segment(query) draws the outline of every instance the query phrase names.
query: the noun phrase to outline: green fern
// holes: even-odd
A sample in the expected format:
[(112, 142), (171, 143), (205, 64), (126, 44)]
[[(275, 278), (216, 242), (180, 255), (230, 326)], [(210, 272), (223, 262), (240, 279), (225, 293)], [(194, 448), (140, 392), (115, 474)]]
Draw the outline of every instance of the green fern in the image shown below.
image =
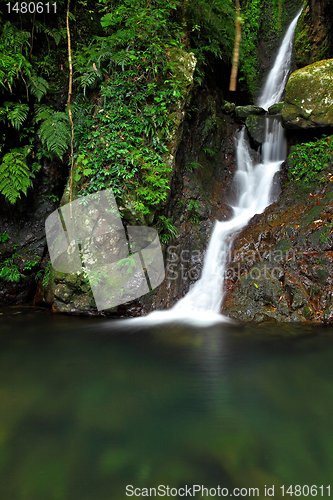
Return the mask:
[(42, 27), (43, 32), (53, 38), (57, 46), (60, 43), (61, 39), (65, 39), (66, 37), (66, 29), (64, 28), (60, 29), (52, 28), (52, 29), (48, 27), (43, 24)]
[(17, 265), (14, 262), (14, 258), (13, 257), (9, 258), (0, 264), (0, 278), (8, 282), (16, 282), (20, 281), (20, 278), (25, 276), (19, 271), (19, 270)]
[(31, 77), (28, 81), (28, 86), (30, 89), (30, 91), (37, 99), (40, 103), (41, 98), (45, 95), (49, 87), (49, 85), (47, 81), (41, 77), (37, 76), (34, 72)]
[(27, 152), (20, 150), (13, 150), (4, 156), (0, 165), (0, 191), (11, 204), (13, 204), (21, 197), (21, 193), (27, 195), (27, 190), (32, 184), (31, 179), (35, 176), (29, 169), (26, 163), (26, 158)]
[(51, 152), (62, 158), (63, 153), (65, 152), (69, 145), (71, 136), (69, 118), (67, 114), (63, 112), (57, 112), (46, 106), (41, 106), (36, 109), (35, 122), (42, 122), (38, 134), (44, 146)]
[(24, 75), (29, 77), (31, 72), (32, 65), (27, 59), (30, 35), (28, 32), (19, 30), (8, 21), (3, 28), (2, 34), (0, 37), (0, 89), (12, 92), (15, 81)]
[(8, 120), (15, 129), (19, 130), (26, 119), (29, 111), (29, 106), (20, 102), (4, 102), (4, 108), (0, 108), (0, 116), (1, 121), (4, 121), (4, 117), (7, 117)]

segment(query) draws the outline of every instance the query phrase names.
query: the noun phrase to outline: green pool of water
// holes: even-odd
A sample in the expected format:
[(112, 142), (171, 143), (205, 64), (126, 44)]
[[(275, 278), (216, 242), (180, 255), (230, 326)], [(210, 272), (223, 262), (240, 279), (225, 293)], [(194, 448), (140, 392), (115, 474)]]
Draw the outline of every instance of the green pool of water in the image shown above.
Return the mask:
[[(212, 488), (210, 497), (202, 489), (194, 498), (218, 498), (230, 496), (269, 498), (274, 484), (274, 498), (314, 497), (329, 498), (333, 466), (333, 329), (292, 326), (247, 326), (221, 325), (199, 328), (182, 324), (134, 327), (131, 323), (121, 324), (108, 320), (56, 316), (37, 310), (14, 308), (2, 311), (0, 321), (0, 500), (124, 500), (137, 488), (131, 498), (143, 498), (142, 494), (156, 491), (156, 498), (181, 498), (196, 485)], [(286, 492), (291, 484), (294, 492), (292, 497)]]

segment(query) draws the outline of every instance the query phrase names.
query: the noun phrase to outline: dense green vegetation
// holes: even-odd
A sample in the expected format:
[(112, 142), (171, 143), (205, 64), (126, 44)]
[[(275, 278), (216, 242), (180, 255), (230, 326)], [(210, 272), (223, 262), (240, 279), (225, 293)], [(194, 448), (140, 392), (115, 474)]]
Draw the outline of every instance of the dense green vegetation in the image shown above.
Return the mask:
[[(69, 20), (74, 76), (72, 102), (74, 121), (74, 182), (78, 196), (108, 187), (112, 188), (119, 200), (130, 206), (137, 218), (163, 223), (157, 214), (168, 198), (171, 173), (169, 154), (178, 124), (177, 109), (184, 104), (187, 93), (179, 67), (180, 59), (191, 51), (198, 60), (194, 77), (195, 85), (201, 85), (206, 67), (219, 59), (230, 67), (234, 38), (234, 2), (230, 0), (197, 1), (161, 0), (148, 1), (138, 0), (83, 0), (70, 5)], [(18, 13), (15, 1), (10, 0), (10, 11), (6, 3), (0, 9), (0, 88), (3, 103), (0, 108), (0, 193), (11, 203), (15, 203), (30, 187), (42, 161), (60, 158), (67, 163), (71, 135), (67, 104), (69, 70), (66, 23), (67, 0), (58, 0), (56, 15), (49, 15), (46, 11), (31, 13), (21, 8)], [(245, 1), (241, 2), (242, 34), (240, 61), (240, 80), (245, 82), (250, 93), (254, 95), (258, 86), (258, 73), (257, 47), (260, 34), (275, 33), (276, 38), (281, 35), (290, 3), (286, 0), (273, 0), (267, 4), (258, 0)]]
[(239, 80), (245, 82), (251, 96), (255, 96), (261, 85), (261, 67), (262, 61), (260, 60), (258, 46), (262, 44), (261, 50), (265, 51), (269, 48), (269, 53), (273, 52), (286, 27), (286, 24), (295, 13), (295, 9), (300, 9), (302, 2), (296, 3), (285, 0), (273, 0), (270, 2), (264, 2), (261, 0), (242, 0), (241, 5), (242, 31), (242, 40), (240, 48), (240, 63), (241, 75)]
[(309, 142), (296, 145), (291, 147), (289, 158), (289, 164), (290, 166), (288, 174), (290, 180), (302, 183), (303, 184), (313, 183), (318, 183), (318, 181), (326, 179), (328, 167), (332, 164), (333, 152), (333, 136), (324, 136), (324, 137), (316, 141)]
[[(129, 196), (134, 199), (134, 209), (139, 216), (153, 212), (167, 199), (170, 176), (170, 165), (167, 161), (169, 144), (172, 139), (172, 129), (177, 127), (176, 110), (186, 95), (176, 68), (181, 55), (192, 50), (198, 61), (196, 78), (197, 84), (201, 83), (204, 65), (209, 63), (209, 54), (228, 63), (232, 52), (234, 29), (234, 12), (231, 0), (188, 2), (183, 3), (178, 0), (157, 0), (153, 2), (137, 0), (117, 1), (102, 0), (96, 1), (83, 0), (74, 4), (70, 12), (70, 24), (74, 73), (74, 137), (75, 180), (78, 184), (78, 194), (82, 195), (110, 186), (118, 197)], [(5, 4), (0, 9), (0, 88), (4, 103), (0, 109), (0, 119), (3, 124), (0, 146), (0, 192), (11, 204), (26, 193), (42, 159), (63, 158), (66, 162), (70, 138), (70, 125), (66, 106), (68, 82), (66, 15), (67, 2), (63, 0), (57, 2), (57, 14), (52, 16), (45, 13), (15, 12), (15, 2), (11, 1), (11, 13)]]

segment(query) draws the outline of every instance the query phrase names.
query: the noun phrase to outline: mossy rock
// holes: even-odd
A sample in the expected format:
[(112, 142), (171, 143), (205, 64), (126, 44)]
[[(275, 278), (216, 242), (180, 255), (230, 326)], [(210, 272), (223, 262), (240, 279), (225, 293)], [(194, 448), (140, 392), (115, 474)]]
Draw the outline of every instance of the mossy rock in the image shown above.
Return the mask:
[(255, 146), (259, 146), (263, 143), (265, 139), (266, 123), (266, 117), (254, 115), (249, 115), (246, 119), (245, 123), (249, 134), (255, 145)]
[(280, 114), (282, 111), (282, 107), (283, 109), (284, 102), (280, 102), (275, 104), (274, 104), (268, 108), (268, 111), (269, 115), (273, 115)]
[(227, 101), (224, 101), (221, 107), (221, 111), (226, 114), (230, 114), (230, 115), (234, 113), (236, 107), (234, 103), (231, 103)]
[(333, 127), (333, 59), (320, 61), (298, 70), (291, 74), (286, 87), (286, 92), (284, 104), (282, 110), (282, 117), (285, 128), (293, 129), (304, 129), (326, 127)]
[(235, 109), (235, 115), (237, 119), (244, 120), (250, 115), (262, 115), (266, 114), (266, 110), (264, 108), (257, 106), (252, 105), (248, 105), (246, 106), (236, 106)]

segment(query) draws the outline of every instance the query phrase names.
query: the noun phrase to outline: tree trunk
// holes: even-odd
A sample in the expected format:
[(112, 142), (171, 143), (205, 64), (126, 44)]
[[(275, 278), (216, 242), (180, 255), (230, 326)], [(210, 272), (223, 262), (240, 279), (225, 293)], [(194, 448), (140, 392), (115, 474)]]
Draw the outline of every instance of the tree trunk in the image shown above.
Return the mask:
[(241, 36), (240, 10), (240, 5), (239, 0), (236, 0), (236, 9), (235, 28), (236, 34), (235, 39), (232, 68), (230, 80), (229, 91), (236, 91), (237, 79), (238, 68), (239, 56), (239, 51)]

